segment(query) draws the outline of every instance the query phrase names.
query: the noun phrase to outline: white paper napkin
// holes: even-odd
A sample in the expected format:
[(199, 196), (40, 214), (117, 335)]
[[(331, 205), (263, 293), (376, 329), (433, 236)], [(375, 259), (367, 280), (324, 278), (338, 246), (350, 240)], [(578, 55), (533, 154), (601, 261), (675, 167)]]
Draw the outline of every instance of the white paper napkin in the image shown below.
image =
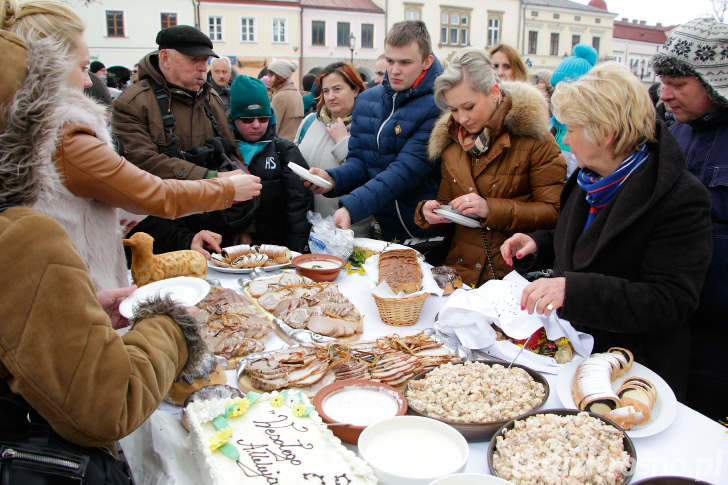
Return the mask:
[[(435, 327), (440, 332), (450, 335), (456, 335), (464, 346), (473, 350), (478, 349), (496, 357), (511, 361), (521, 348), (509, 341), (497, 341), (495, 332), (490, 324), (496, 324), (510, 337), (516, 339), (526, 339), (541, 327), (545, 328), (548, 340), (557, 340), (562, 337), (568, 337), (577, 354), (584, 356), (590, 355), (593, 347), (593, 336), (575, 330), (568, 321), (558, 318), (554, 311), (549, 317), (539, 314), (532, 314), (520, 309), (521, 294), (528, 281), (516, 272), (512, 272), (502, 280), (491, 280), (473, 291), (456, 290), (442, 306)], [(557, 373), (560, 367), (553, 357), (540, 355), (524, 351), (518, 358), (518, 362), (543, 372)]]

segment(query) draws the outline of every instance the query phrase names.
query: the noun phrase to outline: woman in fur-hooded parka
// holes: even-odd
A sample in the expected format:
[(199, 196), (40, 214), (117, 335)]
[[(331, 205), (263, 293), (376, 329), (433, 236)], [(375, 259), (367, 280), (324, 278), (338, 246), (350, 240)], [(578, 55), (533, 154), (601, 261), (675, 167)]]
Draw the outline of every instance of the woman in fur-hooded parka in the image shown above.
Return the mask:
[[(484, 242), (486, 238), (497, 277), (501, 278), (512, 269), (504, 263), (499, 250), (501, 243), (515, 232), (554, 227), (557, 221), (559, 195), (565, 179), (565, 162), (558, 146), (548, 131), (547, 105), (545, 99), (537, 89), (524, 83), (501, 83), (501, 99), (485, 129), (490, 135), (488, 147), (478, 158), (464, 149), (458, 140), (458, 125), (449, 111), (443, 114), (433, 129), (428, 146), (430, 158), (442, 157), (442, 180), (436, 200), (441, 204), (448, 204), (458, 196), (475, 193), (486, 199), (489, 209), (488, 218), (479, 220), (479, 227), (472, 228), (457, 224), (445, 264), (456, 268), (467, 285), (479, 285), (493, 278)], [(431, 227), (423, 215), (424, 200), (415, 210), (415, 222), (423, 228)]]
[[(141, 425), (155, 410), (186, 363), (192, 365), (206, 349), (198, 334), (198, 323), (184, 309), (168, 300), (157, 299), (138, 305), (130, 330), (121, 338), (115, 331), (109, 316), (100, 303), (86, 268), (67, 233), (51, 218), (29, 207), (57, 174), (47, 160), (57, 134), (33, 122), (55, 108), (57, 104), (41, 98), (35, 78), (49, 74), (38, 61), (47, 55), (56, 60), (44, 65), (56, 68), (55, 83), (61, 83), (67, 71), (63, 66), (63, 54), (53, 41), (39, 41), (28, 51), (25, 43), (15, 35), (0, 30), (0, 49), (5, 57), (0, 76), (1, 111), (0, 136), (0, 208), (0, 249), (0, 261), (3, 295), (0, 301), (0, 395), (16, 401), (24, 401), (66, 440), (84, 447), (109, 446)], [(5, 438), (14, 430), (3, 429)]]

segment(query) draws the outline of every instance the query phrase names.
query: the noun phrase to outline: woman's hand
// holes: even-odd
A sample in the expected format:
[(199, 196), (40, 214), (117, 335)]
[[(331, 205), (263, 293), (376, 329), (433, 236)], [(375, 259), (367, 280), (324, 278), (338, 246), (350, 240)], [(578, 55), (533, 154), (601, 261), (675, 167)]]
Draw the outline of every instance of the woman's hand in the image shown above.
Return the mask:
[(563, 306), (565, 297), (565, 277), (558, 277), (556, 278), (541, 278), (531, 283), (524, 288), (521, 300), (521, 310), (527, 310), (530, 315), (535, 311), (548, 317), (554, 311)]
[(309, 173), (316, 175), (326, 180), (331, 183), (331, 188), (325, 188), (312, 183), (302, 178), (301, 179), (306, 187), (308, 187), (313, 193), (318, 194), (323, 194), (333, 190), (335, 182), (333, 178), (324, 170), (318, 167), (309, 167)]
[(440, 204), (435, 200), (428, 200), (423, 204), (422, 209), (423, 215), (429, 224), (452, 223), (452, 221), (434, 213), (433, 210), (439, 208)]
[(337, 210), (336, 210), (333, 216), (335, 225), (341, 229), (350, 229), (351, 225), (351, 217), (349, 211), (345, 207), (341, 207)]
[(199, 252), (204, 255), (206, 259), (210, 260), (211, 254), (205, 249), (211, 249), (217, 253), (221, 253), (220, 243), (222, 242), (222, 235), (207, 230), (203, 230), (195, 234), (191, 243), (190, 249)]
[(111, 320), (112, 327), (116, 330), (126, 327), (129, 323), (127, 319), (120, 314), (119, 309), (120, 302), (133, 293), (138, 288), (135, 286), (122, 288), (101, 290), (96, 293), (98, 301), (104, 310), (109, 316)]
[(343, 118), (338, 117), (336, 121), (331, 123), (326, 126), (326, 129), (331, 139), (336, 143), (337, 143), (349, 135), (349, 133), (342, 119)]
[(252, 199), (255, 196), (260, 195), (262, 185), (259, 177), (248, 174), (240, 175), (231, 176), (230, 179), (232, 181), (235, 188), (235, 193), (234, 197), (235, 201), (244, 201)]
[(464, 215), (468, 215), (472, 214), (476, 215), (482, 219), (486, 219), (489, 214), (489, 208), (487, 202), (487, 200), (475, 193), (468, 193), (470, 194), (459, 196), (457, 197), (450, 202), (451, 207)]
[(529, 236), (521, 233), (516, 233), (505, 241), (503, 243), (500, 248), (501, 253), (505, 261), (508, 265), (513, 266), (513, 256), (519, 259), (536, 252), (537, 248), (535, 240)]

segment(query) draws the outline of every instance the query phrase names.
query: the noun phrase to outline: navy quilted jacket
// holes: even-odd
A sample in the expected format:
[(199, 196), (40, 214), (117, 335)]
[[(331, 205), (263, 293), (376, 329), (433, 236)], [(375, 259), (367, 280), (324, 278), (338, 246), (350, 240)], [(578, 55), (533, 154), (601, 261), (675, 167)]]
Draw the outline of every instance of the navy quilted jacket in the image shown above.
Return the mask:
[(363, 92), (357, 97), (352, 116), (353, 120), (348, 156), (345, 164), (327, 171), (335, 180), (335, 188), (328, 196), (343, 196), (338, 204), (347, 208), (354, 223), (373, 214), (381, 227), (384, 239), (390, 240), (396, 236), (400, 241), (410, 237), (424, 237), (435, 235), (433, 231), (419, 228), (414, 222), (414, 211), (419, 201), (435, 199), (439, 186), (441, 176), (440, 162), (427, 159), (427, 145), (431, 130), (441, 111), (434, 103), (433, 94), (434, 80), (444, 71), (437, 58), (418, 85), (404, 92), (396, 92), (390, 87), (387, 76), (382, 84)]

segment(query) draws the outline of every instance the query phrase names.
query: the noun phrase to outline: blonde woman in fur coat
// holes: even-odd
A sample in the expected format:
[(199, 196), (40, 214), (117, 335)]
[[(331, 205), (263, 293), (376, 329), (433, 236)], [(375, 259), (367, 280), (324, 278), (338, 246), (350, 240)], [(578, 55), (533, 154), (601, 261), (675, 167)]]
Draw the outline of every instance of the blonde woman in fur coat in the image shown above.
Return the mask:
[[(236, 200), (247, 200), (258, 194), (261, 188), (259, 178), (251, 175), (238, 175), (227, 178), (195, 181), (163, 180), (137, 168), (113, 151), (106, 125), (105, 108), (83, 95), (83, 87), (90, 85), (88, 48), (83, 38), (84, 27), (80, 19), (69, 6), (54, 0), (31, 0), (17, 4), (10, 0), (2, 3), (0, 10), (4, 28), (28, 40), (30, 36), (55, 39), (67, 54), (61, 60), (40, 56), (32, 61), (40, 67), (35, 78), (25, 80), (35, 85), (36, 103), (45, 103), (50, 107), (45, 116), (36, 120), (24, 120), (32, 130), (48, 130), (56, 133), (55, 143), (52, 137), (47, 141), (48, 146), (35, 147), (48, 164), (55, 167), (54, 175), (40, 189), (40, 196), (33, 207), (55, 218), (70, 235), (98, 289), (128, 286), (117, 206), (135, 214), (147, 214), (168, 218), (175, 218), (192, 213), (227, 208)], [(67, 77), (53, 76), (54, 70), (67, 71)], [(27, 137), (17, 140), (18, 146), (28, 142)], [(214, 235), (204, 235), (214, 242)]]
[(415, 221), (421, 228), (452, 222), (432, 211), (442, 204), (448, 204), (465, 215), (476, 215), (479, 225), (473, 228), (456, 223), (453, 238), (445, 264), (455, 267), (467, 285), (479, 285), (492, 278), (501, 278), (511, 270), (500, 255), (499, 246), (514, 232), (554, 228), (558, 215), (559, 196), (565, 179), (566, 165), (560, 149), (548, 131), (547, 102), (537, 89), (525, 83), (500, 81), (485, 50), (470, 48), (458, 52), (435, 83), (434, 93), (436, 102), (446, 111), (433, 128), (428, 147), (430, 158), (442, 157), (442, 180), (436, 200), (421, 201), (415, 212)]

